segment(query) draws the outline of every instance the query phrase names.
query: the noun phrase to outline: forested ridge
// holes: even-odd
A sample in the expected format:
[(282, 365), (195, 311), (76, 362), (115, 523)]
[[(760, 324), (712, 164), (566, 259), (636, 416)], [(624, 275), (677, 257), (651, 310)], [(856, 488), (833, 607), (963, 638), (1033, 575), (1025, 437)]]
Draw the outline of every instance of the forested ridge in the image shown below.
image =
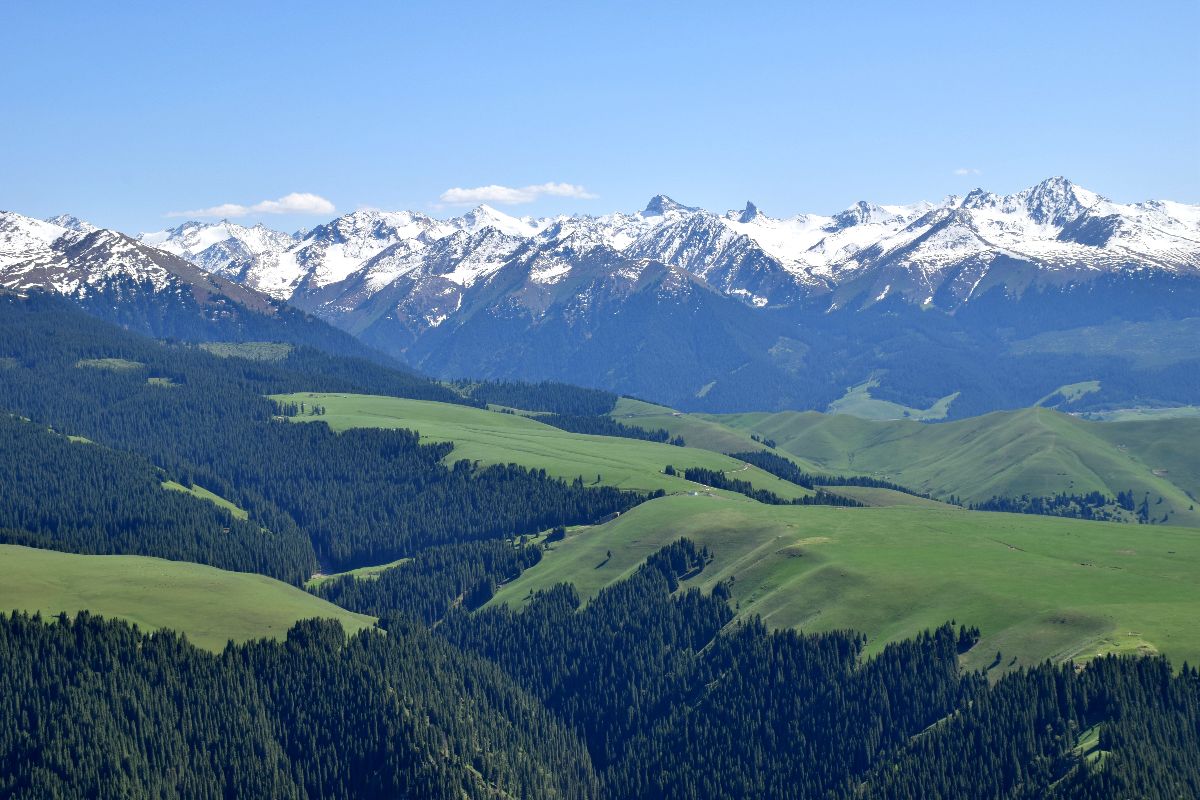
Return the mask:
[[(324, 425), (293, 425), (275, 421), (276, 405), (263, 395), (301, 390), (380, 392), (424, 399), (463, 398), (424, 379), (362, 362), (352, 369), (335, 359), (296, 348), (282, 364), (217, 357), (190, 346), (166, 346), (123, 332), (45, 299), (27, 302), (0, 297), (0, 357), (10, 359), (0, 382), (0, 408), (109, 447), (137, 453), (186, 486), (198, 483), (248, 511), (252, 522), (274, 532), (299, 527), (309, 539), (314, 556), (309, 571), (319, 563), (330, 571), (386, 562), (435, 545), (532, 533), (554, 525), (590, 522), (644, 500), (646, 495), (564, 481), (513, 464), (482, 468), (464, 461), (442, 465), (454, 448), (448, 443), (423, 445), (413, 431), (362, 429), (336, 434)], [(118, 358), (127, 366), (117, 369), (79, 365)], [(294, 573), (291, 563), (276, 565), (269, 574)], [(249, 561), (238, 568), (255, 570)]]
[(162, 483), (168, 477), (141, 457), (93, 444), (75, 442), (40, 425), (0, 413), (0, 494), (0, 542), (82, 553), (152, 555), (170, 559), (199, 562), (226, 569), (257, 572), (294, 583), (308, 578), (314, 558), (311, 543), (285, 515), (272, 518), (276, 528), (267, 530), (254, 523), (237, 519), (228, 510), (181, 492), (164, 490)]
[(123, 623), (83, 615), (44, 620), (18, 614), (0, 619), (0, 796), (26, 798), (159, 797), (347, 798), (351, 797), (494, 798), (499, 791), (522, 797), (595, 798), (595, 779), (579, 740), (493, 665), (455, 649), (419, 626), (395, 624), (386, 636), (374, 631), (347, 640), (338, 623), (314, 620), (297, 624), (284, 642), (262, 641), (230, 647), (217, 656), (197, 649), (170, 632), (142, 634)]

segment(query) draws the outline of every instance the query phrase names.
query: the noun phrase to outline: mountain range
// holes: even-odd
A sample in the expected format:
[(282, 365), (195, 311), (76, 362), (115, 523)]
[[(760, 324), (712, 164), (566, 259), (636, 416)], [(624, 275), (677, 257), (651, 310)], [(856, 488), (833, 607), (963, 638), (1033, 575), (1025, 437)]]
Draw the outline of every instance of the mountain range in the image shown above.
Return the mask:
[[(1122, 205), (1058, 177), (1008, 196), (982, 191), (909, 205), (856, 204), (837, 214), (773, 218), (749, 203), (741, 210), (711, 212), (656, 195), (641, 211), (600, 216), (514, 217), (484, 205), (448, 220), (413, 211), (360, 210), (294, 234), (228, 222), (193, 222), (132, 238), (64, 216), (43, 222), (11, 213), (0, 214), (0, 285), (18, 291), (41, 289), (65, 294), (93, 307), (122, 302), (135, 284), (156, 297), (189, 295), (208, 319), (238, 307), (276, 315), (291, 307), (351, 334), (370, 347), (438, 377), (558, 379), (637, 394), (693, 410), (827, 408), (850, 389), (870, 384), (872, 396), (919, 410), (953, 394), (950, 416), (1034, 403), (1067, 383), (1100, 380), (1100, 388), (1074, 400), (1077, 408), (1200, 401), (1194, 359), (1185, 346), (1200, 295), (1200, 207), (1162, 200)], [(1138, 333), (1097, 349), (1080, 330), (1133, 326)], [(1180, 357), (1141, 359), (1147, 340), (1162, 341)]]

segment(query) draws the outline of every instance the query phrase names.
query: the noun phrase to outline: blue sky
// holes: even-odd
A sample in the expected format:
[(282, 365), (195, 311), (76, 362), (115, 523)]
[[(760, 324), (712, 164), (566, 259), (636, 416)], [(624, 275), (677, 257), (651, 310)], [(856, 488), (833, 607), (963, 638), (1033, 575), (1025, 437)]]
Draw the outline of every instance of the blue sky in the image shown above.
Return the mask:
[(38, 216), (69, 212), (119, 230), (151, 230), (178, 223), (167, 214), (223, 207), (243, 220), (292, 230), (359, 207), (412, 208), (446, 216), (481, 196), (514, 214), (635, 210), (657, 192), (720, 211), (753, 200), (767, 213), (834, 212), (861, 198), (886, 203), (939, 198), (980, 186), (1007, 193), (1058, 173), (1122, 202), (1157, 197), (1200, 203), (1200, 57), (1193, 38), (1200, 25), (1200, 3), (614, 3), (203, 3), (44, 3), (13, 0), (0, 7), (0, 207)]

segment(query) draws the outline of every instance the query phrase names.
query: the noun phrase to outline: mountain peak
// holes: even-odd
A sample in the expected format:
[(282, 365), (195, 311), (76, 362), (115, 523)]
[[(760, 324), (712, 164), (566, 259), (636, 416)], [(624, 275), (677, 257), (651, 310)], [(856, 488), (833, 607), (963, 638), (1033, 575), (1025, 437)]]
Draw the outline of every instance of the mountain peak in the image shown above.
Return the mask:
[(97, 227), (72, 215), (66, 214), (61, 214), (47, 219), (44, 221), (72, 231), (86, 234), (91, 232), (97, 230)]
[(1063, 225), (1077, 218), (1101, 199), (1098, 195), (1078, 186), (1061, 175), (1044, 180), (1022, 193), (1025, 206), (1032, 219), (1041, 224)]
[(880, 222), (893, 216), (878, 205), (864, 201), (859, 201), (833, 217), (834, 228), (838, 230), (871, 222)]
[(663, 194), (658, 194), (651, 198), (642, 212), (643, 216), (664, 216), (670, 212), (693, 212), (698, 210), (697, 208), (685, 206), (675, 201), (671, 198)]
[(737, 220), (742, 223), (748, 223), (752, 221), (761, 214), (760, 213), (756, 205), (748, 200), (744, 208)]

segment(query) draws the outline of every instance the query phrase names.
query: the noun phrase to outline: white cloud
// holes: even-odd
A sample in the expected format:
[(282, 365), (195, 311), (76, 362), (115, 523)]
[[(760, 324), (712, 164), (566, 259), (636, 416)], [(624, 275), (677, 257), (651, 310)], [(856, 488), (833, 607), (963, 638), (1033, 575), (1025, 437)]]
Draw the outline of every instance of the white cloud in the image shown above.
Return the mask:
[(202, 209), (168, 212), (167, 217), (178, 217), (201, 218), (207, 217), (228, 218), (244, 217), (253, 214), (288, 214), (311, 215), (327, 215), (335, 213), (335, 206), (328, 200), (318, 195), (310, 193), (290, 193), (276, 200), (265, 200), (249, 206), (231, 203), (226, 203)]
[(981, 169), (975, 168), (960, 167), (954, 170), (954, 175), (958, 176), (979, 175), (983, 174)]
[(550, 182), (524, 187), (509, 187), (498, 185), (492, 185), (470, 188), (451, 188), (442, 193), (439, 198), (442, 203), (450, 205), (474, 205), (482, 203), (491, 203), (507, 205), (525, 204), (533, 202), (543, 196), (566, 197), (578, 199), (593, 199), (597, 196), (589, 192), (583, 186), (566, 183)]

